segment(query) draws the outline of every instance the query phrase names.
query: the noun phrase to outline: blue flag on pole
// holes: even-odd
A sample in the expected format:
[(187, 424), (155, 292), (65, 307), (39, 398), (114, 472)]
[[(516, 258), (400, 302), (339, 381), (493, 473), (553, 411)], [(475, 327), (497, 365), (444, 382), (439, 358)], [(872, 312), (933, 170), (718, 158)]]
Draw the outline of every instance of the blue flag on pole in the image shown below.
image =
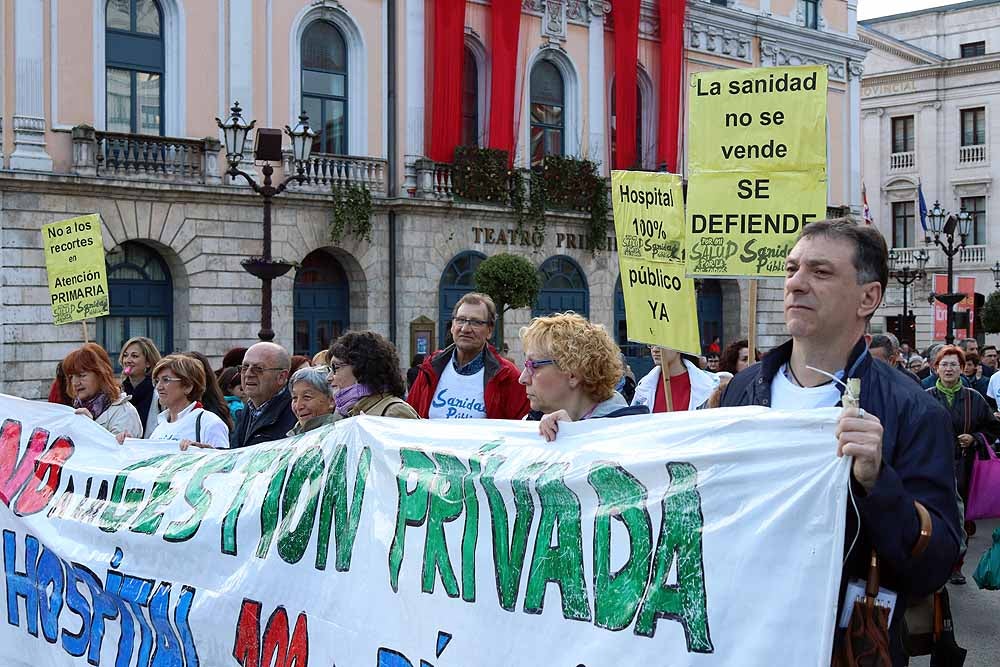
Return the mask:
[(919, 209), (919, 213), (921, 225), (926, 237), (927, 231), (927, 226), (926, 221), (928, 213), (928, 210), (926, 202), (922, 189), (922, 184), (918, 182)]

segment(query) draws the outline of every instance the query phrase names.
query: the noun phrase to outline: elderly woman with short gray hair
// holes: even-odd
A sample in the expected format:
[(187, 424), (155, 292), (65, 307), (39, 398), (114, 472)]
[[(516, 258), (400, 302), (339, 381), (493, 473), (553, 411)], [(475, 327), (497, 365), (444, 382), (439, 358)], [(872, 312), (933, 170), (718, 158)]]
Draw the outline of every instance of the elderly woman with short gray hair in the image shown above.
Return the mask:
[(334, 422), (342, 418), (334, 409), (333, 396), (327, 378), (329, 370), (324, 367), (304, 367), (294, 373), (289, 383), (292, 398), (291, 406), (298, 422), (286, 435), (295, 436)]

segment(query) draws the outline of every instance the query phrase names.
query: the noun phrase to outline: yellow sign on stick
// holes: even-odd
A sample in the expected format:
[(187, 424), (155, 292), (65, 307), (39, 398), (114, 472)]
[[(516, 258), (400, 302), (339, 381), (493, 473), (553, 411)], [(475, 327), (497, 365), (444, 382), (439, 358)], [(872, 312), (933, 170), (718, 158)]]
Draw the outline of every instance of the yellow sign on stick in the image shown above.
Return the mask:
[(54, 323), (58, 325), (109, 314), (109, 304), (105, 257), (99, 216), (94, 214), (51, 223), (42, 227), (43, 242)]
[(690, 88), (689, 169), (685, 255), (687, 275), (768, 277), (784, 275), (784, 259), (805, 224), (825, 217), (827, 199), (826, 146), (827, 67), (821, 66), (724, 70), (693, 75)]
[(656, 345), (694, 354), (700, 354), (699, 332), (694, 281), (684, 275), (684, 211), (681, 177), (673, 174), (641, 172), (612, 171), (612, 200), (622, 286), (626, 312), (628, 338), (633, 341)]

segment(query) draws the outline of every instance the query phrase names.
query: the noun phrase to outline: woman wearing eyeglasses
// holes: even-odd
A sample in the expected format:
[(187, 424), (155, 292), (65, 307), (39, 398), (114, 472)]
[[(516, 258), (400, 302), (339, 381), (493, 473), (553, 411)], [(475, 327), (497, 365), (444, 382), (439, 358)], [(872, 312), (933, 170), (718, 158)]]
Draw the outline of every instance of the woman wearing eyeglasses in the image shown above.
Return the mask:
[(157, 426), (150, 435), (150, 440), (177, 440), (182, 451), (191, 447), (224, 449), (229, 447), (229, 430), (224, 422), (215, 414), (205, 409), (200, 401), (206, 386), (205, 372), (200, 362), (191, 356), (179, 354), (165, 356), (153, 369), (153, 378), (160, 404), (166, 409), (159, 414)]
[(60, 363), (68, 381), (68, 389), (76, 413), (91, 419), (114, 435), (128, 432), (141, 434), (143, 427), (139, 414), (128, 400), (128, 395), (122, 392), (117, 381), (107, 352), (96, 343), (87, 343), (68, 354)]
[(379, 334), (370, 331), (346, 333), (332, 343), (329, 349), (330, 370), (329, 381), (333, 391), (336, 410), (342, 417), (354, 417), (362, 414), (400, 418), (419, 419), (417, 412), (402, 399), (405, 393), (398, 355), (394, 346)]
[[(975, 456), (986, 453), (985, 447), (994, 447), (1000, 435), (1000, 422), (979, 393), (963, 385), (961, 378), (966, 357), (962, 350), (954, 346), (945, 346), (938, 352), (933, 365), (937, 377), (935, 385), (925, 390), (949, 411), (956, 436), (955, 451), (955, 467), (957, 488), (963, 503), (968, 501), (969, 483)], [(965, 578), (961, 571), (962, 561), (958, 562), (951, 578), (952, 584), (965, 584)], [(974, 524), (966, 521), (966, 532), (970, 534), (975, 532)]]
[(619, 350), (603, 326), (593, 324), (581, 316), (571, 312), (536, 318), (519, 332), (527, 360), (518, 381), (525, 386), (531, 409), (526, 419), (540, 421), (539, 432), (548, 441), (556, 440), (559, 421), (576, 421), (604, 417), (617, 417), (649, 413), (645, 406), (630, 407), (622, 396), (614, 390), (623, 371)]

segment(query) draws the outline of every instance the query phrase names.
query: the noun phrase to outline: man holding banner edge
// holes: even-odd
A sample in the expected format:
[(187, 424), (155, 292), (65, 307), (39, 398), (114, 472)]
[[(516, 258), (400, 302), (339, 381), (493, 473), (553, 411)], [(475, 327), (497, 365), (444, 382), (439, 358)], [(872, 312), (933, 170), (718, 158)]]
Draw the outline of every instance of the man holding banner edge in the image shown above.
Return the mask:
[(849, 507), (845, 543), (846, 558), (841, 581), (841, 607), (848, 578), (866, 578), (871, 549), (879, 554), (882, 584), (900, 595), (889, 628), (890, 649), (894, 666), (907, 664), (902, 642), (903, 612), (908, 601), (930, 594), (944, 584), (958, 555), (960, 529), (951, 456), (952, 435), (944, 411), (915, 386), (886, 365), (873, 362), (864, 337), (867, 322), (881, 302), (888, 276), (886, 243), (877, 230), (842, 219), (815, 222), (805, 228), (786, 261), (784, 318), (791, 340), (773, 350), (763, 360), (735, 376), (722, 398), (722, 407), (760, 405), (783, 409), (840, 405), (842, 384), (829, 378), (861, 378), (860, 408), (844, 408), (837, 430), (838, 455), (854, 456), (850, 484), (858, 515)]

